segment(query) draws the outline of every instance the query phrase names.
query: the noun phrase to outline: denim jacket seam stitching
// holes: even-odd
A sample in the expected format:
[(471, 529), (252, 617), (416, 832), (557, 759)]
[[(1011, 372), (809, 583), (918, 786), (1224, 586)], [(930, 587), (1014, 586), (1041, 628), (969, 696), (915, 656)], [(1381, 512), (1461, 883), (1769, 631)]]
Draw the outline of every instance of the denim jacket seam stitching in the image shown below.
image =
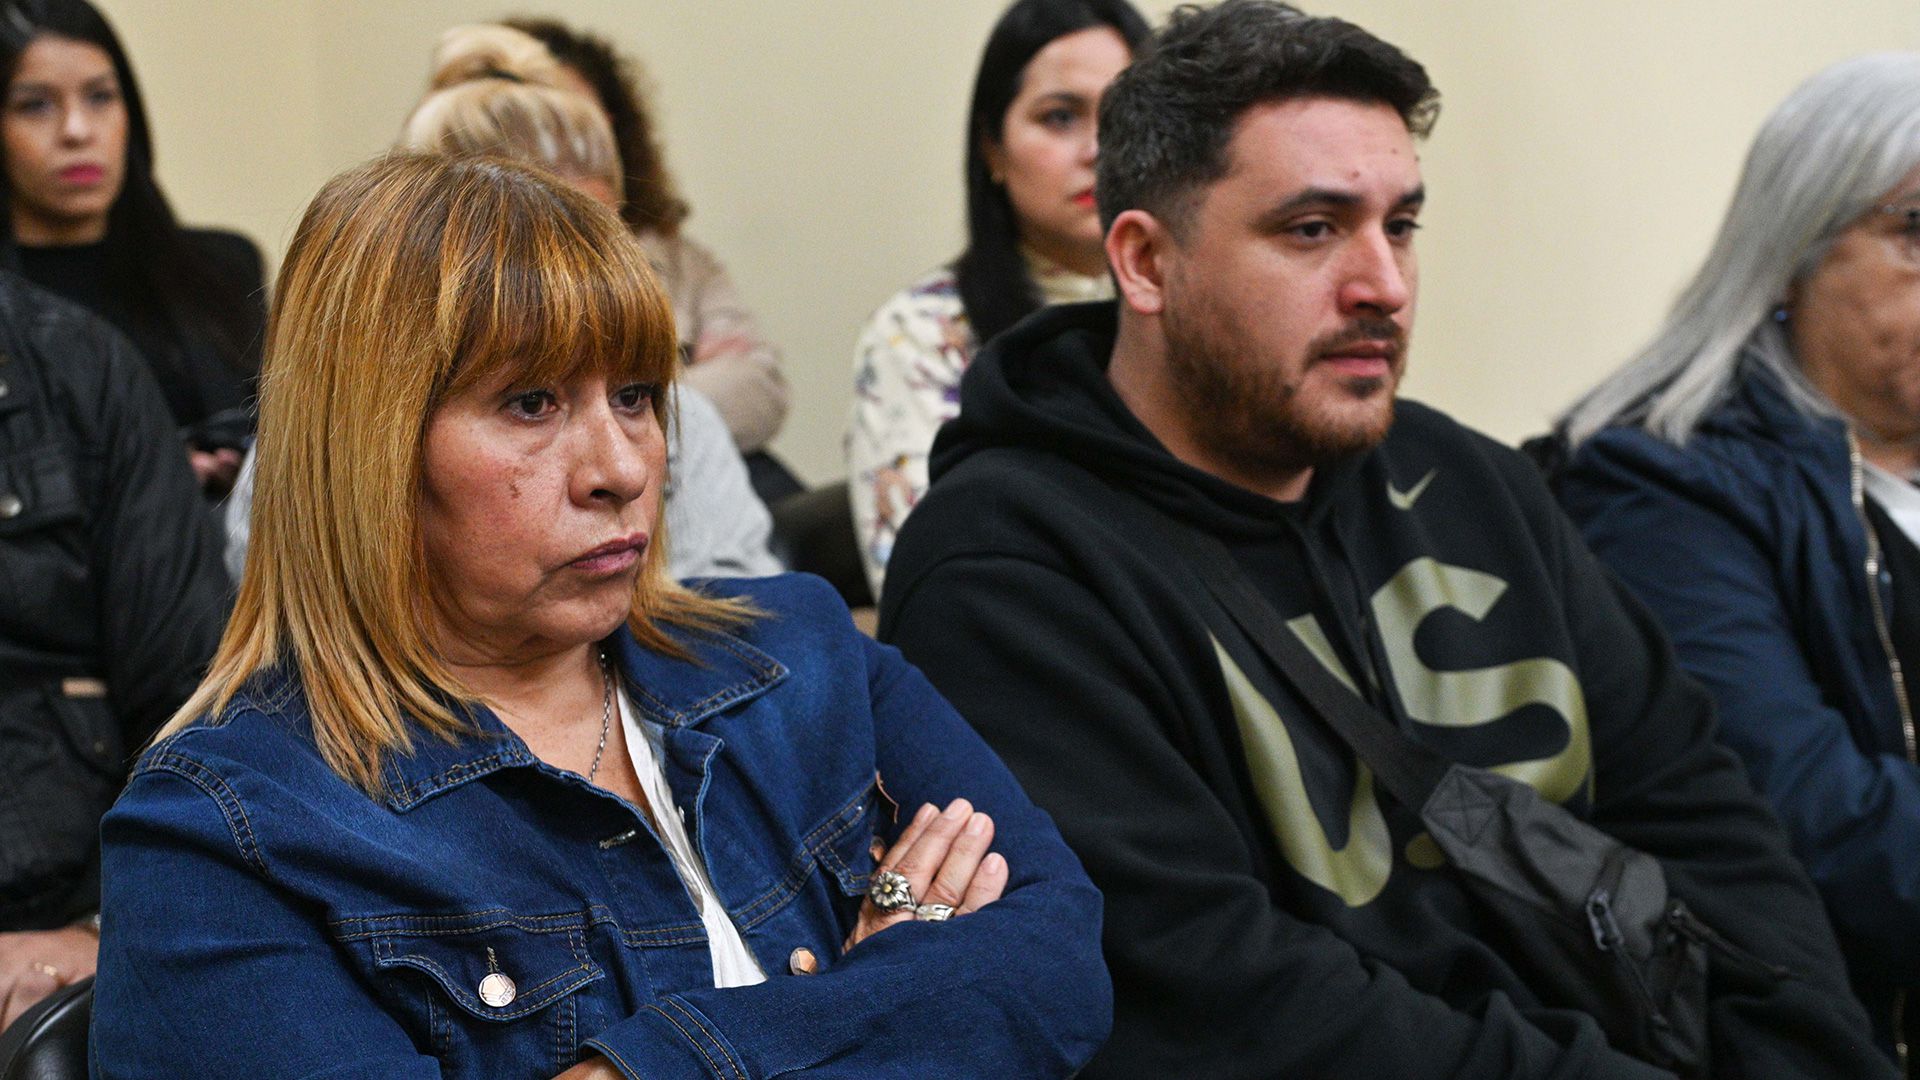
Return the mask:
[(608, 1046), (600, 1038), (596, 1037), (586, 1041), (582, 1046), (592, 1048), (615, 1061), (620, 1068), (627, 1076), (636, 1077), (640, 1075), (616, 1050)]
[(866, 799), (871, 792), (869, 788), (862, 790), (803, 838), (801, 849), (790, 859), (783, 877), (739, 908), (738, 915), (755, 926), (776, 912), (805, 886), (824, 855), (851, 879), (856, 878), (829, 848), (863, 819)]
[(496, 1020), (515, 1020), (532, 1014), (552, 1004), (552, 1000), (537, 1000), (537, 995), (572, 976), (586, 974), (584, 978), (552, 996), (556, 999), (592, 980), (592, 971), (589, 965), (579, 965), (524, 990), (519, 996), (521, 1007), (517, 1009), (481, 1009), (479, 999), (459, 988), (452, 973), (429, 958), (422, 958), (422, 963), (413, 963), (402, 957), (396, 957), (390, 943), (375, 939), (375, 958), (381, 967), (399, 966), (421, 971), (449, 992), (455, 1003), (474, 1015)]
[(704, 932), (704, 923), (685, 923), (663, 927), (643, 929), (621, 929), (621, 936), (627, 944), (641, 946), (661, 946), (690, 944), (708, 940)]
[[(556, 1008), (560, 1010), (556, 1026), (556, 1063), (563, 1071), (578, 1061), (579, 1039), (578, 997), (569, 992), (557, 1004)], [(568, 945), (578, 963), (585, 967), (592, 967), (592, 961), (585, 944), (585, 927), (567, 930)]]
[(456, 763), (441, 771), (410, 782), (391, 794), (392, 801), (398, 809), (409, 810), (428, 797), (508, 765), (508, 758), (516, 759), (511, 764), (524, 764), (523, 755), (511, 749), (503, 749), (481, 758)]
[[(799, 892), (811, 876), (816, 863), (810, 851), (803, 851), (790, 861), (784, 875), (760, 894), (741, 906), (739, 910), (742, 915), (749, 915), (762, 907), (775, 911), (788, 899)], [(761, 916), (753, 916), (755, 922), (760, 921)]]
[[(580, 916), (569, 914), (538, 916), (518, 916), (503, 908), (493, 908), (460, 915), (402, 915), (352, 918), (332, 921), (329, 925), (339, 931), (339, 940), (357, 940), (362, 938), (388, 936), (455, 936), (511, 926), (529, 933), (550, 934), (576, 930), (582, 925)], [(408, 924), (415, 923), (457, 923), (444, 928), (414, 928)], [(555, 926), (528, 926), (539, 923), (555, 923)], [(466, 923), (487, 915), (487, 921)]]
[(637, 688), (642, 696), (646, 697), (659, 713), (677, 726), (685, 726), (714, 713), (753, 692), (764, 690), (790, 673), (790, 669), (772, 657), (731, 635), (716, 633), (707, 637), (716, 647), (726, 652), (748, 668), (747, 677), (716, 690), (703, 697), (677, 705), (670, 704), (642, 688)]
[(706, 1047), (676, 1019), (658, 1004), (651, 1004), (646, 1007), (657, 1012), (673, 1026), (681, 1035), (705, 1060), (711, 1073), (717, 1076), (721, 1075), (720, 1068)]
[[(517, 1020), (534, 1014), (552, 1005), (575, 989), (591, 981), (591, 977), (581, 979), (545, 1000), (536, 999), (536, 995), (568, 975), (580, 974), (580, 969), (573, 969), (566, 973), (524, 990), (516, 1000), (522, 1003), (517, 1009), (479, 1008), (480, 1000), (462, 991), (455, 995), (455, 1000), (473, 1014), (486, 1018), (501, 1021)], [(447, 972), (449, 983), (452, 976)]]
[(725, 1061), (733, 1076), (741, 1080), (747, 1080), (744, 1073), (731, 1051), (720, 1039), (702, 1020), (701, 1016), (690, 1007), (674, 997), (663, 997), (662, 1002), (675, 1008), (694, 1025)]
[(732, 703), (745, 697), (749, 691), (757, 690), (764, 684), (764, 680), (751, 679), (722, 688), (696, 701), (688, 703), (676, 711), (684, 718), (682, 726), (695, 722), (721, 711)]
[[(817, 858), (829, 863), (836, 874), (850, 880), (856, 877), (834, 849), (834, 845), (851, 830), (856, 828), (865, 815), (866, 801), (873, 791), (871, 787), (864, 789), (819, 827), (809, 838), (809, 851)], [(829, 834), (816, 841), (812, 840), (842, 817), (846, 817)]]
[(167, 771), (179, 776), (200, 789), (214, 802), (221, 812), (232, 838), (244, 859), (265, 877), (270, 875), (256, 835), (252, 829), (243, 804), (226, 782), (201, 762), (177, 753), (169, 752), (150, 762), (147, 771)]
[(722, 631), (714, 631), (709, 639), (716, 645), (729, 653), (748, 667), (756, 677), (763, 679), (779, 678), (790, 670), (776, 658), (736, 636)]

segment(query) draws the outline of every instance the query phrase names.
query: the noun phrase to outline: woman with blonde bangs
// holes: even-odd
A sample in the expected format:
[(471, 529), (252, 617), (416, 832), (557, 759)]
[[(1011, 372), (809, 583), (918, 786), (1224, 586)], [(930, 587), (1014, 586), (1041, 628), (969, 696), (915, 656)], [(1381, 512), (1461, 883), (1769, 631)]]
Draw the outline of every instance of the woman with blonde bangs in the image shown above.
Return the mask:
[(640, 248), (609, 209), (542, 172), (499, 159), (404, 153), (352, 170), (324, 186), (294, 236), (276, 292), (264, 377), (253, 548), (226, 636), (206, 681), (145, 756), (103, 828), (103, 930), (92, 1037), (97, 1076), (660, 1078), (789, 1074), (1066, 1076), (1092, 1055), (1109, 1024), (1109, 990), (1098, 952), (1099, 899), (1052, 827), (994, 757), (898, 654), (859, 635), (826, 585), (802, 576), (675, 585), (654, 542), (665, 475), (664, 398), (678, 364), (670, 310)]
[[(556, 84), (559, 66), (539, 42), (518, 31), (496, 25), (468, 25), (448, 30), (436, 51), (429, 91), (403, 125), (397, 148), (492, 154), (544, 167), (612, 209), (622, 205), (622, 166), (604, 115), (595, 103)], [(714, 404), (695, 388), (677, 383), (668, 413), (668, 473), (674, 480), (665, 493), (666, 537), (669, 575), (676, 579), (716, 576), (764, 576), (784, 569), (768, 548), (773, 520), (753, 489), (745, 467)], [(229, 568), (238, 578), (248, 542), (253, 469), (245, 468), (226, 509)], [(682, 489), (698, 492), (698, 498), (674, 497)]]
[(788, 415), (790, 394), (778, 349), (765, 337), (719, 257), (683, 227), (692, 210), (667, 166), (643, 70), (635, 58), (620, 55), (606, 38), (545, 18), (512, 18), (505, 24), (538, 40), (561, 65), (561, 85), (591, 96), (602, 108), (613, 130), (625, 180), (620, 213), (640, 240), (673, 303), (686, 366), (682, 377), (714, 401), (754, 475), (755, 487), (770, 504), (800, 489), (799, 482), (768, 450)]

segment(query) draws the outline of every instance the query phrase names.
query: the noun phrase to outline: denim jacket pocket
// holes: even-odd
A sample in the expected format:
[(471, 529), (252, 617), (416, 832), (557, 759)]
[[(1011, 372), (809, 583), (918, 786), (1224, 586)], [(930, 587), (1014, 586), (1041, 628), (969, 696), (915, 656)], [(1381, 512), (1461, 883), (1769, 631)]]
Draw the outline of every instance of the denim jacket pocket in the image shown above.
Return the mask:
[[(839, 809), (814, 828), (805, 839), (805, 847), (817, 871), (811, 903), (824, 905), (825, 910), (812, 917), (816, 926), (835, 926), (842, 937), (852, 930), (876, 868), (871, 847), (882, 824), (879, 794), (870, 785), (843, 801)], [(826, 944), (830, 950), (819, 954), (821, 960), (838, 955), (838, 940)]]
[(577, 991), (606, 977), (589, 953), (585, 915), (523, 916), (492, 910), (449, 916), (408, 915), (350, 920), (336, 925), (337, 935), (371, 963), (373, 978), (407, 1023), (417, 1044), (441, 1060), (446, 1076), (554, 1075), (577, 1063), (581, 1040)]
[(807, 842), (816, 863), (836, 883), (843, 896), (865, 897), (876, 864), (871, 849), (881, 824), (879, 803), (883, 801), (874, 787), (870, 785), (845, 802), (838, 811), (813, 830)]

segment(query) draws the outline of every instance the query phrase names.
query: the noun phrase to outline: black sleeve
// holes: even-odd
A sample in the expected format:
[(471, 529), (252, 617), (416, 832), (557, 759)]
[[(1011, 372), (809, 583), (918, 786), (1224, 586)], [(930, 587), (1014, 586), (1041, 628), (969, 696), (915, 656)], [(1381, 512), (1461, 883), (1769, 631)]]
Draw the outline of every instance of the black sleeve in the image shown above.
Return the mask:
[(1766, 963), (1786, 967), (1795, 974), (1784, 981), (1716, 979), (1711, 1014), (1715, 1076), (1853, 1078), (1892, 1075), (1892, 1064), (1874, 1047), (1864, 1011), (1849, 990), (1840, 953), (1823, 907), (1805, 873), (1791, 857), (1782, 827), (1752, 789), (1737, 758), (1714, 739), (1713, 704), (1706, 691), (1678, 668), (1672, 648), (1651, 614), (1603, 570), (1556, 508), (1543, 514), (1548, 545), (1558, 560), (1594, 737), (1595, 825), (1663, 861), (1673, 891), (1721, 935)]
[(1065, 574), (1016, 557), (951, 557), (912, 579), (890, 580), (882, 627), (1008, 762), (1033, 799), (1050, 812), (1105, 897), (1104, 949), (1116, 986), (1116, 1032), (1086, 1076), (1240, 1078), (1374, 1076), (1411, 1080), (1454, 1078), (1670, 1078), (1670, 1074), (1606, 1048), (1591, 1022), (1558, 1024), (1564, 1015), (1523, 1015), (1501, 994), (1468, 1013), (1411, 987), (1398, 972), (1366, 959), (1327, 929), (1292, 916), (1275, 901), (1229, 812), (1170, 736), (1181, 709), (1205, 707), (1182, 681), (1214, 660), (1170, 655), (1148, 638), (1153, 610), (1113, 610)]
[(227, 298), (225, 302), (232, 310), (236, 341), (240, 351), (233, 365), (251, 379), (258, 376), (268, 307), (268, 292), (264, 278), (264, 260), (257, 246), (241, 234), (220, 230), (193, 230), (189, 235), (211, 274)]
[(100, 493), (90, 531), (90, 569), (97, 584), (99, 637), (109, 697), (131, 753), (192, 693), (216, 647), (227, 614), (228, 586), (213, 518), (194, 481), (164, 401), (146, 366), (118, 334), (89, 320), (63, 322), (46, 346), (95, 352), (103, 374), (92, 400), (75, 403), (88, 411), (93, 445), (101, 449)]

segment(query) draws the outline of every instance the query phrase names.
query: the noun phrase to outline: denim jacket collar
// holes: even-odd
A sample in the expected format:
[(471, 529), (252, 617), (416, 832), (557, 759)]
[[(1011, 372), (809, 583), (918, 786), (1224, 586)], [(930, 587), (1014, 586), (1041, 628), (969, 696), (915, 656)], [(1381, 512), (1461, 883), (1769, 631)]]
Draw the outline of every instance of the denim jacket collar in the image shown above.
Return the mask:
[[(692, 727), (726, 708), (761, 695), (785, 679), (789, 670), (771, 656), (737, 637), (718, 631), (676, 631), (673, 636), (689, 651), (691, 659), (672, 658), (641, 647), (624, 626), (604, 641), (632, 700), (645, 718), (669, 728)], [(381, 800), (397, 812), (405, 812), (437, 794), (502, 769), (541, 764), (522, 740), (482, 704), (459, 705), (476, 733), (451, 744), (432, 737), (416, 737), (411, 755), (390, 754), (385, 762), (386, 790)]]

